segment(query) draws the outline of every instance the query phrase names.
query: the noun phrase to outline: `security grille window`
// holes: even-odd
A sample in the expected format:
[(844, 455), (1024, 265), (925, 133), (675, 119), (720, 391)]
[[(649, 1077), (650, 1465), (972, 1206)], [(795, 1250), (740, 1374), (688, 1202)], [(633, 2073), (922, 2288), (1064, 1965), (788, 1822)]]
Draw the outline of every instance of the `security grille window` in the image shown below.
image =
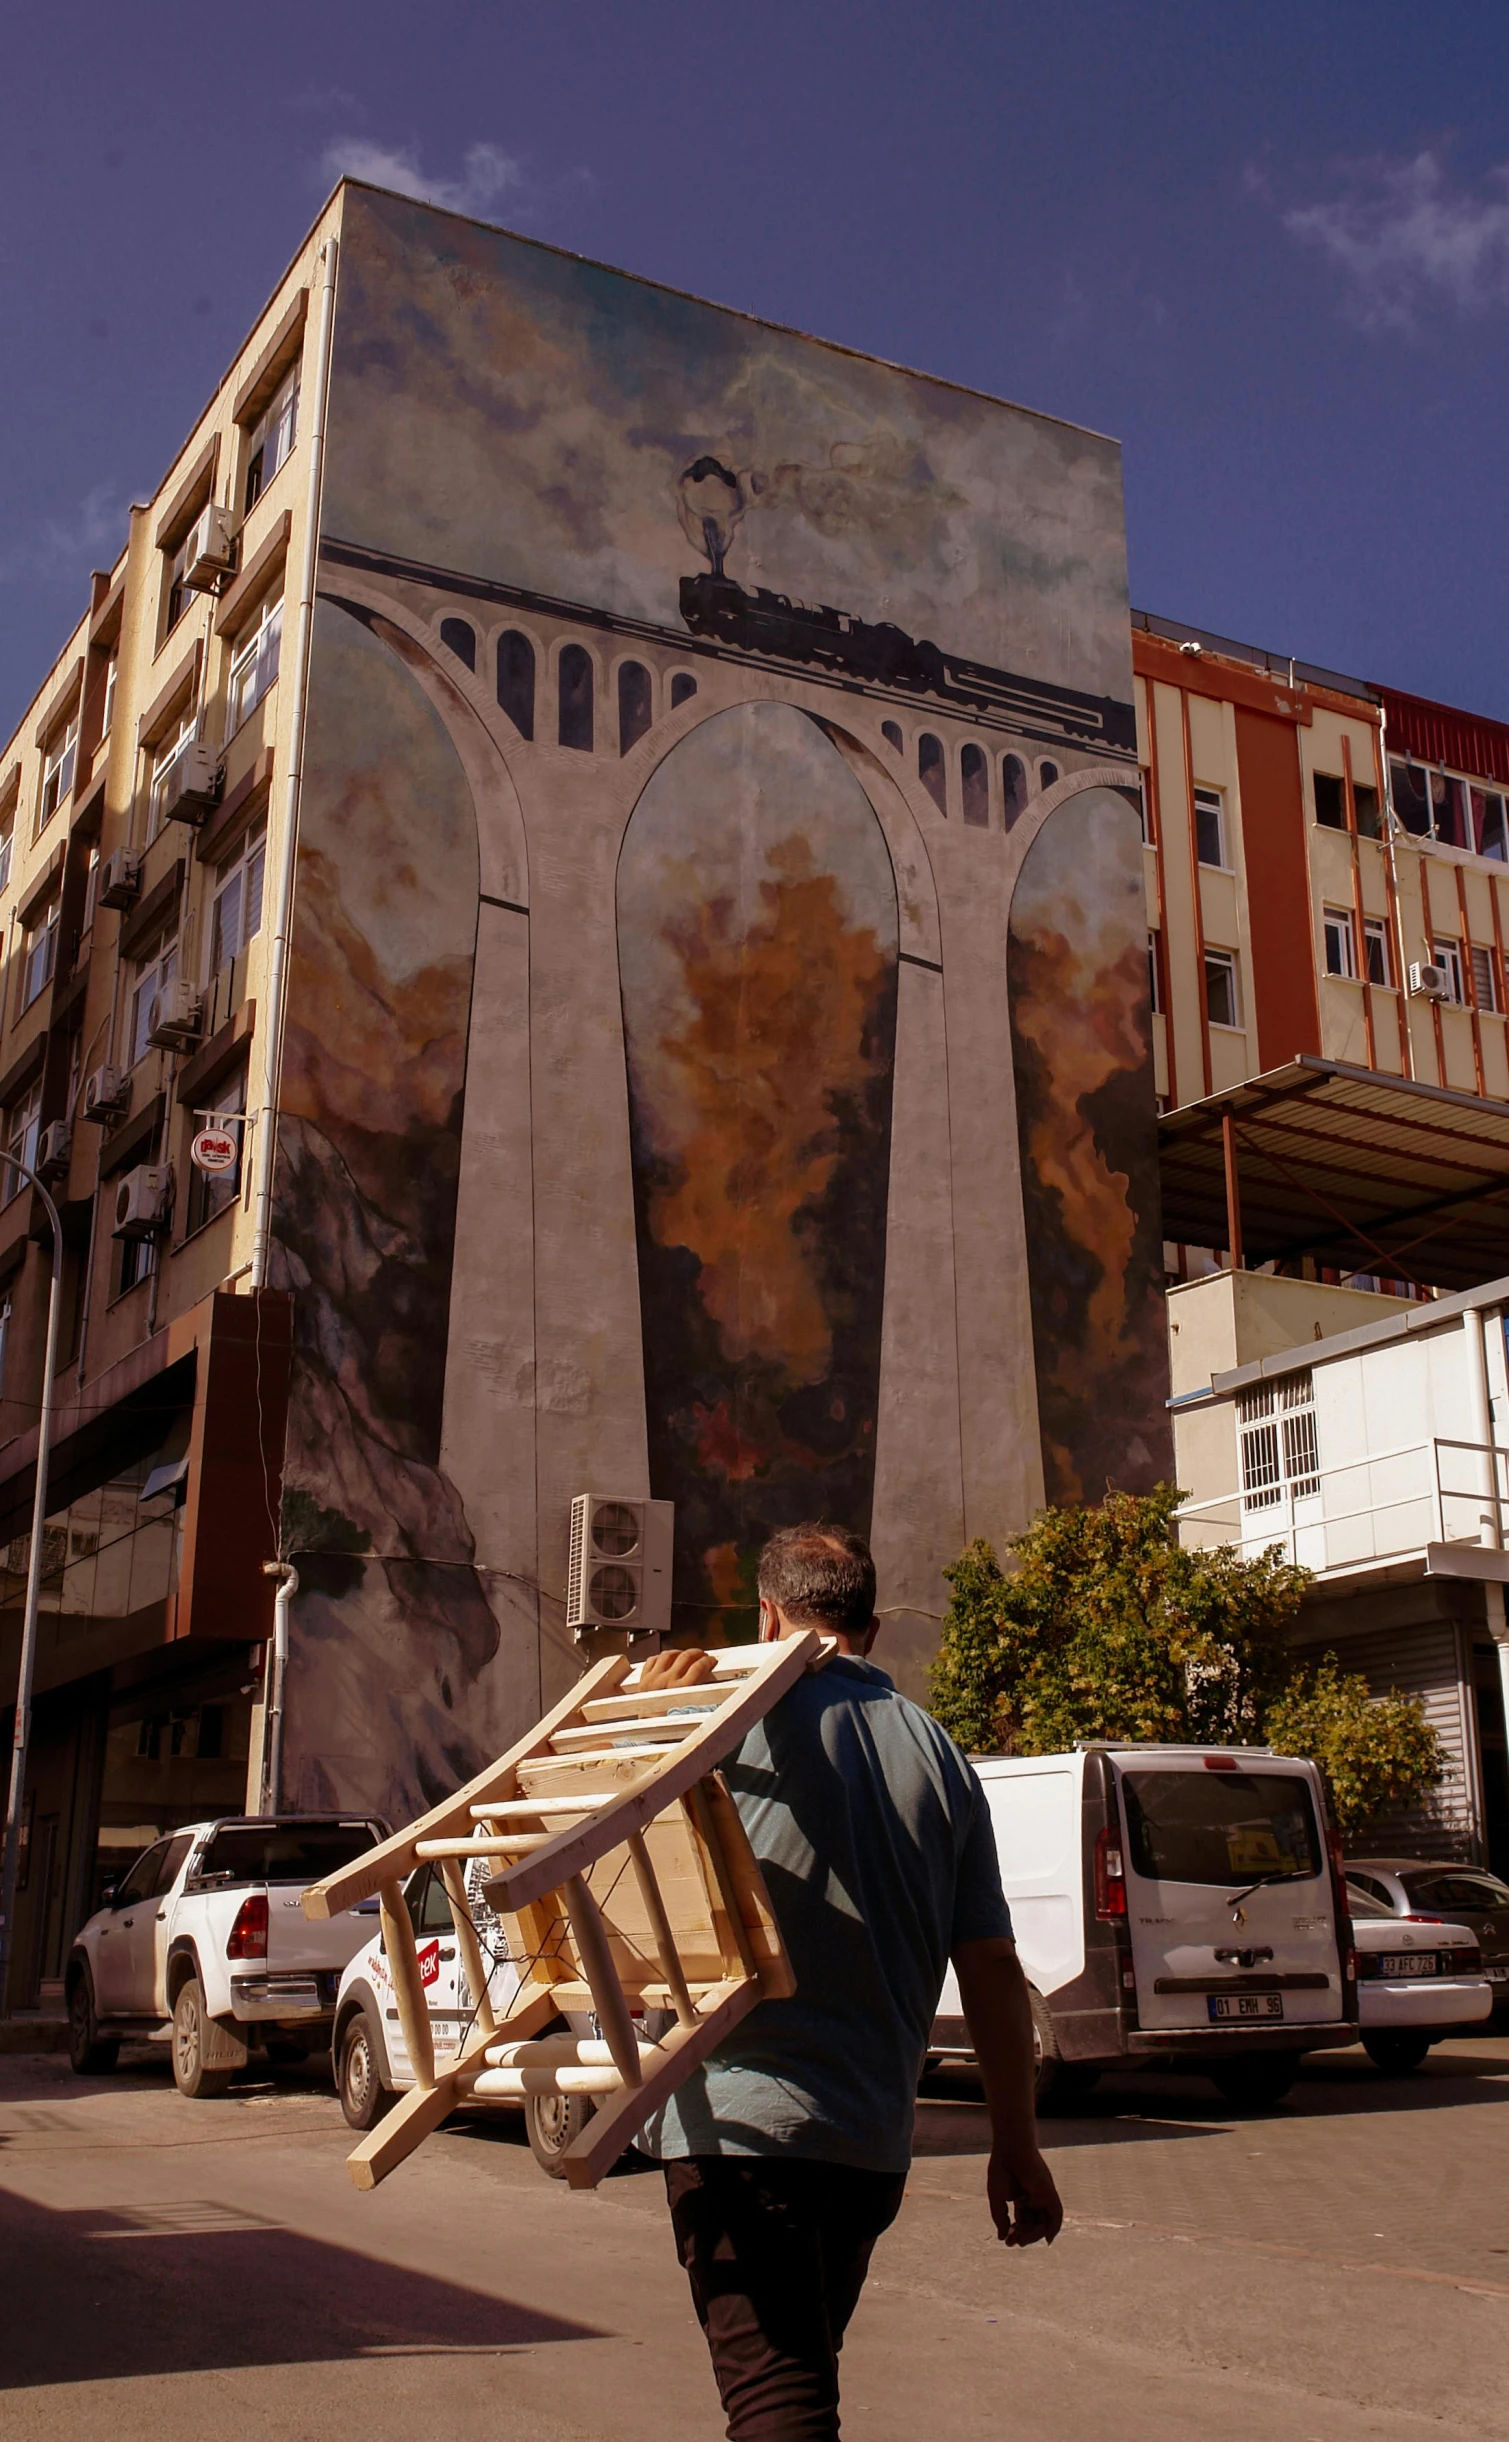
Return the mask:
[(6, 1111), (5, 1151), (12, 1158), (4, 1164), (5, 1176), (0, 1185), (0, 1202), (9, 1204), (29, 1182), (23, 1180), (15, 1164), (20, 1163), (30, 1170), (35, 1167), (40, 1125), (41, 1084), (39, 1080)]
[(239, 955), (261, 927), (266, 843), (266, 815), (247, 832), (238, 850), (218, 865), (212, 917), (210, 972), (212, 976)]
[(228, 690), (227, 736), (233, 734), (251, 714), (278, 677), (283, 613), (282, 595), (266, 598), (257, 616), (243, 634), (232, 659)]
[(1194, 810), (1198, 861), (1203, 865), (1219, 869), (1227, 869), (1226, 831), (1223, 793), (1220, 789), (1198, 785), (1194, 790)]
[(1240, 1023), (1235, 954), (1229, 951), (1207, 948), (1204, 960), (1208, 1019), (1213, 1026), (1237, 1029)]
[(1393, 981), (1387, 923), (1384, 918), (1370, 917), (1364, 919), (1365, 970), (1369, 984), (1390, 988)]
[(1319, 1492), (1319, 1462), (1312, 1374), (1307, 1371), (1241, 1394), (1238, 1407), (1239, 1435), (1244, 1509), (1251, 1511), (1279, 1506), (1284, 1500), (1309, 1497)]
[(163, 810), (172, 771), (197, 734), (198, 717), (196, 708), (190, 704), (157, 742), (152, 752), (148, 813), (148, 843), (157, 838), (164, 820)]
[(1351, 911), (1327, 907), (1324, 911), (1324, 942), (1326, 970), (1329, 975), (1356, 979), (1355, 928)]
[(76, 717), (54, 733), (44, 752), (44, 765), (38, 816), (38, 830), (46, 825), (73, 788), (79, 723)]
[(133, 1066), (150, 1050), (149, 1033), (153, 998), (176, 976), (178, 968), (178, 945), (176, 938), (136, 962), (130, 1007), (127, 1065)]
[(1432, 961), (1445, 975), (1449, 1000), (1460, 1006), (1465, 1004), (1463, 965), (1459, 942), (1448, 939), (1436, 939), (1432, 946)]
[(60, 909), (60, 903), (55, 899), (27, 933), (24, 957), (21, 1006), (23, 1010), (31, 1005), (51, 979), (55, 968)]
[(1495, 1012), (1500, 1008), (1493, 952), (1485, 946), (1472, 945), (1469, 952), (1473, 987), (1473, 1001), (1479, 1011)]
[(248, 437), (248, 456), (243, 509), (249, 511), (290, 455), (296, 439), (300, 386), (298, 366), (285, 377)]

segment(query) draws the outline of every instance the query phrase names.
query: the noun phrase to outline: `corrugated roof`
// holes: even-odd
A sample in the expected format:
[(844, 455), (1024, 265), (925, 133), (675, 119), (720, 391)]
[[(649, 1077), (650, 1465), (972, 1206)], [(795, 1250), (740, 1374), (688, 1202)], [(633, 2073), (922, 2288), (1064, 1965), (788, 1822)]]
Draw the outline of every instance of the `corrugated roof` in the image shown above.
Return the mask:
[(1379, 690), (1386, 714), (1388, 747), (1393, 754), (1402, 752), (1421, 763), (1445, 765), (1458, 772), (1509, 783), (1509, 725), (1391, 688)]
[(1422, 1285), (1451, 1291), (1475, 1288), (1509, 1273), (1509, 1104), (1307, 1056), (1159, 1119), (1164, 1236), (1171, 1241), (1218, 1248), (1228, 1244), (1223, 1118), (1230, 1113), (1235, 1137), (1243, 1253), (1248, 1265), (1310, 1257), (1323, 1266), (1413, 1279)]

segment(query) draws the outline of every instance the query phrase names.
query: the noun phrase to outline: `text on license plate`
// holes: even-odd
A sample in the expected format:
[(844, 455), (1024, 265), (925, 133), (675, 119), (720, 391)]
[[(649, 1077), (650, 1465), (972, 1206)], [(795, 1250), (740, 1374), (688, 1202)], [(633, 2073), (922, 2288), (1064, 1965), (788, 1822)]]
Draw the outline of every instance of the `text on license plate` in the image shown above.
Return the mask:
[(1394, 1979), (1432, 1976), (1437, 1973), (1437, 1956), (1432, 1951), (1400, 1954), (1383, 1954), (1380, 1959), (1380, 1973), (1383, 1978)]
[(1246, 2021), (1283, 2019), (1283, 1997), (1276, 1993), (1250, 1994), (1238, 1993), (1206, 1996), (1210, 2021)]

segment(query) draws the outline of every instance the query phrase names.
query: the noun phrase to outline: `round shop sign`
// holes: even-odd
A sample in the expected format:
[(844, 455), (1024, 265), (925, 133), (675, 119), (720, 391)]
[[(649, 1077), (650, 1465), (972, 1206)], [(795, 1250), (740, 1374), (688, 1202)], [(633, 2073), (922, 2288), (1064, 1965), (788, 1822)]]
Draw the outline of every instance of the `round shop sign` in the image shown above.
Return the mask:
[(230, 1132), (219, 1128), (205, 1128), (194, 1137), (190, 1149), (191, 1162), (201, 1171), (212, 1174), (226, 1173), (234, 1168), (238, 1157), (238, 1142)]

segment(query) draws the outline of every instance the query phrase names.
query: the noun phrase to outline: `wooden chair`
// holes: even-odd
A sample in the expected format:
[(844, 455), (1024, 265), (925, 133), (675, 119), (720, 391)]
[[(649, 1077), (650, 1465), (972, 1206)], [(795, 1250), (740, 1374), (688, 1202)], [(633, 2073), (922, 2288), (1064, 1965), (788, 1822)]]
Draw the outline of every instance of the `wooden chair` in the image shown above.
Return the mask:
[[(356, 2186), (373, 2188), (462, 2102), (578, 2092), (602, 2096), (597, 2112), (563, 2158), (570, 2185), (593, 2187), (661, 2104), (761, 1998), (789, 1996), (795, 1982), (748, 1839), (717, 1765), (805, 1671), (822, 1666), (832, 1646), (810, 1629), (778, 1642), (724, 1651), (708, 1684), (636, 1693), (640, 1671), (621, 1655), (600, 1660), (527, 1737), (442, 1805), (303, 1894), (306, 1916), (326, 1919), (376, 1894), (397, 2009), (417, 2082), (347, 2159)], [(476, 2015), (451, 2065), (438, 2074), (412, 1925), (401, 1887), (408, 1873), (427, 1859), (439, 1866)], [(496, 1977), (466, 1893), (466, 1868), (479, 1858), (496, 1866), (485, 1898), (506, 1923), (518, 1987), (501, 2018), (490, 1999)], [(559, 2014), (595, 2012), (600, 2037), (541, 2033)], [(674, 2012), (675, 2025), (656, 2042), (635, 2029), (635, 2013)]]

